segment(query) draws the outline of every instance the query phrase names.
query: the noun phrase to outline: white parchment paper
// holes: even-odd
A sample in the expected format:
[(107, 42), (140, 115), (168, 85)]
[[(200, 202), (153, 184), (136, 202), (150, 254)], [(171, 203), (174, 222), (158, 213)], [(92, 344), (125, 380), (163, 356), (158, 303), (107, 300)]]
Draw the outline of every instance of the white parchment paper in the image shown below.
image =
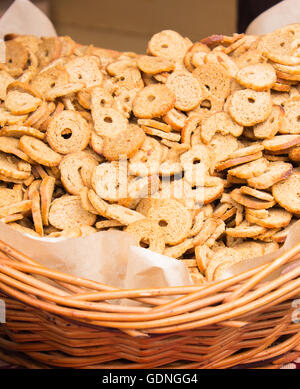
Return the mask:
[(39, 8), (34, 5), (28, 0), (15, 0), (12, 4), (7, 10), (0, 20), (0, 39), (3, 39), (5, 35), (9, 33), (22, 34), (34, 35), (39, 37), (44, 36), (48, 37), (52, 36), (56, 36), (56, 32), (54, 26), (48, 18)]
[(272, 7), (267, 10), (261, 14), (251, 22), (246, 31), (247, 34), (262, 35), (271, 32), (288, 24), (299, 23), (300, 21), (300, 0), (284, 0)]

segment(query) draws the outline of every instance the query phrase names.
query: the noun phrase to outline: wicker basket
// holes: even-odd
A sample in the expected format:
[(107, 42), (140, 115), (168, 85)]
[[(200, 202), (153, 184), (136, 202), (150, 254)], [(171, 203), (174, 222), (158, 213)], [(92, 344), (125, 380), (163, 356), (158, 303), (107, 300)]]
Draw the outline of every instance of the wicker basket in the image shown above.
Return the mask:
[[(0, 296), (6, 303), (6, 324), (0, 325), (0, 359), (30, 368), (60, 367), (71, 368), (198, 368), (228, 368), (239, 365), (269, 360), (268, 367), (275, 368), (298, 357), (300, 353), (300, 323), (291, 319), (296, 306), (291, 302), (300, 296), (300, 265), (270, 281), (264, 279), (286, 262), (292, 262), (300, 251), (300, 243), (271, 263), (248, 271), (232, 278), (203, 285), (149, 289), (122, 290), (106, 285), (82, 279), (47, 269), (6, 244), (0, 241)], [(115, 299), (128, 299), (128, 304), (114, 304)], [(145, 303), (133, 304), (129, 300)]]

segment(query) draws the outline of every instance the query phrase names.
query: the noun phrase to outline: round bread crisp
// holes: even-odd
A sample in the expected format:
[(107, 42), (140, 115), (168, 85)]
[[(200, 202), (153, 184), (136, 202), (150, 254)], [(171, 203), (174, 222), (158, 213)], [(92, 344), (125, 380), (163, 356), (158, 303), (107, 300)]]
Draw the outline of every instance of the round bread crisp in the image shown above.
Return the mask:
[(203, 145), (196, 145), (186, 152), (181, 155), (180, 160), (182, 167), (185, 172), (185, 180), (191, 185), (204, 186), (204, 177), (205, 173), (209, 170), (210, 164), (210, 155), (208, 149)]
[(25, 135), (20, 138), (19, 145), (20, 149), (32, 159), (36, 162), (46, 166), (57, 166), (61, 162), (62, 156), (54, 151), (49, 147), (45, 143), (38, 139), (30, 136)]
[(212, 114), (223, 110), (225, 106), (224, 103), (224, 99), (216, 97), (214, 94), (211, 94), (207, 93), (201, 100), (199, 105), (192, 111), (191, 110), (191, 115), (195, 113), (196, 114), (197, 114), (203, 119), (210, 116)]
[(184, 126), (182, 129), (181, 134), (181, 141), (189, 147), (190, 147), (191, 143), (191, 138), (193, 134), (198, 133), (199, 133), (198, 144), (202, 142), (200, 138), (200, 129), (202, 118), (200, 115), (191, 115), (193, 116), (187, 118)]
[(283, 181), (276, 183), (272, 188), (272, 193), (276, 201), (284, 208), (288, 211), (294, 213), (299, 216), (300, 212), (300, 170), (294, 170), (290, 176), (290, 177)]
[(270, 89), (276, 81), (276, 73), (272, 65), (265, 63), (256, 63), (258, 64), (253, 64), (245, 67), (239, 70), (236, 76), (236, 80), (242, 85), (247, 88), (253, 89), (257, 91), (262, 91)]
[(100, 155), (102, 155), (103, 151), (103, 147), (104, 139), (102, 136), (98, 135), (97, 135), (95, 131), (92, 131), (91, 134), (90, 145), (94, 152)]
[(100, 86), (103, 79), (103, 75), (100, 70), (100, 62), (98, 57), (94, 56), (85, 56), (81, 57), (76, 57), (66, 63), (65, 68), (68, 73), (70, 77), (70, 81), (75, 83), (80, 82), (84, 83), (85, 87), (87, 88), (95, 86)]
[(136, 238), (138, 245), (149, 249), (160, 254), (162, 254), (165, 248), (165, 242), (159, 226), (153, 221), (149, 219), (143, 219), (132, 223), (128, 225), (124, 231), (132, 235)]
[(223, 100), (229, 96), (230, 92), (231, 78), (220, 64), (205, 64), (197, 67), (193, 72), (193, 76), (197, 78), (201, 86), (203, 86), (206, 91), (208, 95), (213, 96), (218, 99)]
[(185, 125), (187, 118), (185, 114), (174, 108), (167, 112), (167, 113), (163, 118), (163, 120), (175, 130), (182, 130)]
[(109, 137), (115, 137), (119, 135), (123, 131), (127, 128), (128, 121), (118, 110), (109, 107), (105, 108), (99, 105), (99, 97), (92, 93), (92, 115), (94, 123), (94, 129), (97, 135)]
[(220, 132), (223, 135), (231, 134), (236, 137), (240, 136), (243, 132), (243, 127), (234, 121), (227, 112), (218, 112), (213, 114), (207, 118), (203, 119), (201, 126), (201, 138), (204, 143), (207, 144), (211, 141), (216, 132)]
[(51, 101), (54, 100), (59, 97), (62, 97), (74, 94), (78, 92), (82, 89), (83, 89), (84, 85), (83, 83), (67, 83), (69, 84), (61, 85), (56, 85), (51, 88), (46, 92), (44, 96), (47, 101)]
[(272, 110), (270, 115), (265, 121), (255, 125), (253, 128), (253, 133), (255, 137), (259, 139), (270, 138), (274, 137), (280, 129), (282, 124), (285, 113), (284, 109), (279, 105), (273, 105)]
[(271, 139), (265, 140), (263, 141), (263, 145), (266, 150), (273, 151), (285, 150), (291, 147), (295, 146), (300, 145), (300, 134), (298, 135), (278, 135), (274, 137)]
[(78, 101), (80, 105), (87, 109), (91, 109), (92, 103), (92, 94), (94, 97), (94, 105), (98, 105), (102, 108), (111, 108), (114, 102), (114, 99), (110, 92), (105, 89), (98, 86), (97, 86), (93, 88), (85, 88), (79, 91), (77, 94)]
[(0, 208), (6, 206), (12, 205), (21, 201), (22, 201), (22, 193), (18, 191), (16, 191), (12, 189), (1, 187), (0, 188)]
[(285, 113), (282, 124), (281, 129), (278, 131), (283, 134), (285, 133), (296, 134), (300, 134), (300, 97), (296, 96), (284, 103), (284, 109)]
[(195, 203), (200, 205), (200, 206), (208, 204), (212, 202), (221, 196), (223, 192), (224, 188), (224, 187), (223, 183), (218, 183), (213, 186), (209, 186), (197, 187), (194, 189), (191, 188), (192, 199), (196, 202)]
[(102, 199), (110, 201), (117, 201), (121, 197), (122, 183), (122, 179), (121, 174), (119, 170), (119, 166), (117, 162), (113, 161), (114, 162), (105, 162), (99, 165), (94, 169), (91, 180), (92, 186), (98, 196)]
[(28, 118), (24, 123), (27, 126), (35, 126), (35, 127), (43, 121), (47, 120), (52, 112), (54, 111), (56, 107), (54, 103), (52, 102), (48, 104), (47, 102), (42, 102), (40, 106), (33, 112), (32, 112)]
[(82, 208), (81, 203), (80, 196), (75, 196), (66, 195), (54, 200), (51, 205), (49, 213), (49, 223), (53, 226), (61, 230), (78, 226), (84, 225), (88, 225), (90, 226), (94, 224), (96, 220), (96, 215), (90, 213)]
[(128, 90), (135, 89), (139, 89), (143, 88), (144, 84), (140, 71), (136, 67), (132, 67), (126, 69), (121, 73), (116, 76), (111, 80), (116, 89), (120, 89), (124, 88)]
[(150, 137), (146, 137), (146, 138), (139, 150), (132, 157), (129, 162), (129, 172), (134, 175), (141, 176), (150, 176), (159, 172), (160, 165), (162, 157), (162, 149), (160, 143), (155, 139)]
[(264, 148), (262, 144), (258, 142), (257, 143), (253, 143), (248, 146), (242, 147), (240, 147), (232, 152), (229, 156), (230, 159), (235, 158), (237, 158), (252, 155), (257, 153), (263, 150)]
[(140, 202), (144, 199), (158, 191), (160, 184), (159, 175), (152, 175), (154, 176), (138, 177), (133, 178), (129, 177), (127, 191), (127, 197), (120, 198), (118, 202), (119, 205), (122, 205), (128, 208), (135, 209)]
[(48, 93), (51, 89), (58, 86), (62, 87), (69, 83), (69, 76), (66, 70), (61, 66), (55, 66), (57, 67), (52, 67), (37, 74), (32, 81), (31, 84), (36, 90), (38, 90), (41, 95)]
[(67, 155), (63, 158), (59, 166), (61, 174), (61, 180), (65, 188), (70, 194), (79, 195), (83, 187), (85, 186), (89, 187), (93, 170), (95, 168), (98, 166), (98, 162), (91, 156), (83, 152), (75, 152)]
[(253, 215), (246, 212), (246, 220), (247, 220), (251, 223), (259, 225), (268, 228), (278, 228), (285, 227), (290, 223), (292, 216), (292, 214), (283, 209), (277, 208), (273, 208), (268, 210), (268, 216), (264, 218), (258, 218)]
[(225, 233), (229, 236), (239, 238), (249, 238), (254, 237), (263, 233), (266, 232), (266, 228), (258, 225), (248, 225), (240, 224), (239, 226), (232, 228), (227, 228)]
[(239, 145), (239, 143), (236, 137), (232, 136), (231, 134), (225, 135), (223, 135), (218, 133), (213, 136), (213, 137), (208, 146), (209, 149), (215, 164), (221, 161), (228, 159), (228, 158), (234, 151), (238, 149)]
[(236, 64), (240, 69), (250, 65), (253, 65), (258, 63), (262, 63), (266, 61), (266, 58), (263, 57), (261, 51), (256, 49), (250, 49), (235, 59)]
[(14, 82), (9, 84), (7, 88), (7, 93), (5, 99), (5, 106), (12, 114), (17, 115), (22, 115), (36, 110), (41, 103), (41, 98), (36, 94), (34, 90), (27, 85), (20, 82)]
[(139, 90), (138, 88), (130, 89), (128, 89), (124, 87), (125, 88), (120, 88), (119, 92), (118, 90), (118, 95), (114, 97), (113, 108), (117, 109), (119, 111), (128, 119), (129, 119), (132, 111), (133, 101), (135, 98)]
[(233, 248), (224, 247), (224, 248), (219, 249), (217, 252), (213, 253), (213, 257), (209, 252), (207, 263), (204, 270), (207, 280), (210, 281), (217, 279), (216, 270), (219, 268), (223, 269), (226, 264), (228, 266), (237, 263), (243, 260), (243, 257)]
[(271, 113), (272, 109), (272, 103), (269, 92), (257, 92), (253, 90), (249, 89), (245, 89), (237, 91), (232, 95), (231, 102), (229, 106), (229, 112), (235, 121), (241, 125), (246, 126), (252, 126), (265, 120), (266, 120)]
[(66, 154), (77, 151), (83, 150), (88, 145), (90, 138), (90, 129), (88, 124), (86, 120), (77, 112), (70, 110), (65, 110), (60, 113), (53, 118), (50, 123), (47, 130), (47, 140), (52, 149), (57, 152), (61, 154)]
[(204, 94), (203, 88), (201, 88), (197, 78), (190, 73), (185, 71), (175, 71), (169, 76), (165, 85), (174, 93), (176, 98), (174, 106), (178, 109), (184, 111), (189, 111), (195, 108), (200, 102)]
[(127, 69), (130, 68), (134, 68), (136, 65), (136, 59), (134, 58), (127, 58), (127, 57), (123, 59), (118, 59), (110, 63), (106, 66), (106, 70), (108, 74), (112, 76), (116, 76), (122, 73)]
[(216, 169), (217, 171), (221, 171), (231, 167), (243, 164), (248, 162), (258, 160), (256, 159), (261, 159), (262, 155), (262, 152), (258, 152), (256, 153), (247, 155), (239, 157), (231, 158), (223, 162), (221, 162), (216, 165)]
[(241, 193), (249, 195), (255, 197), (255, 198), (267, 201), (273, 201), (274, 199), (272, 195), (266, 192), (265, 192), (252, 188), (248, 186), (243, 186), (239, 188)]
[(26, 66), (29, 57), (28, 52), (24, 46), (20, 43), (13, 39), (14, 40), (9, 40), (5, 42), (5, 62), (7, 67), (9, 71), (12, 76), (18, 76), (22, 74), (23, 70)]
[(155, 74), (163, 72), (168, 72), (173, 71), (175, 67), (173, 61), (167, 58), (163, 57), (156, 57), (143, 55), (138, 58), (137, 63), (138, 68), (142, 71), (148, 74)]
[(133, 112), (136, 117), (141, 118), (149, 119), (155, 117), (159, 117), (166, 114), (170, 110), (174, 107), (175, 101), (176, 99), (174, 94), (167, 86), (160, 84), (154, 84), (146, 87), (139, 91), (133, 102)]
[[(244, 260), (261, 256), (269, 253), (274, 251), (278, 249), (278, 244), (273, 242), (267, 243), (250, 241), (246, 241), (240, 243), (232, 248), (228, 248), (220, 249), (216, 252), (214, 258), (216, 258), (216, 263), (214, 266), (214, 261), (210, 261), (207, 271), (208, 272), (213, 275), (213, 279), (218, 280), (222, 276), (225, 269), (232, 264), (237, 263)], [(211, 267), (215, 269), (213, 273), (209, 268)]]
[(42, 219), (41, 210), (40, 195), (38, 191), (34, 191), (31, 196), (32, 204), (31, 210), (32, 214), (32, 217), (34, 224), (35, 231), (41, 236), (45, 235), (44, 234), (43, 227), (43, 223)]
[(263, 174), (266, 170), (269, 164), (266, 158), (260, 158), (259, 159), (246, 163), (232, 169), (228, 170), (228, 174), (236, 177), (244, 179), (248, 179)]
[(261, 209), (267, 209), (273, 207), (276, 203), (274, 199), (272, 200), (266, 201), (253, 196), (253, 194), (248, 194), (242, 193), (240, 189), (236, 188), (230, 194), (231, 198), (238, 203), (246, 207), (260, 210)]
[(114, 160), (118, 160), (122, 157), (131, 158), (144, 142), (146, 138), (144, 131), (137, 125), (131, 124), (123, 131), (116, 137), (112, 138), (104, 137), (103, 142), (103, 155), (110, 161)]
[(52, 201), (52, 198), (55, 187), (55, 178), (50, 176), (46, 176), (42, 181), (39, 188), (41, 200), (41, 210), (42, 220), (44, 225), (47, 226), (49, 225), (48, 219), (50, 206)]
[(12, 154), (23, 160), (27, 162), (32, 162), (28, 156), (21, 150), (19, 148), (19, 139), (11, 137), (1, 136), (0, 137), (0, 151), (1, 151), (8, 154)]
[(256, 189), (266, 189), (270, 187), (280, 181), (285, 179), (289, 177), (292, 171), (293, 167), (290, 163), (286, 163), (281, 161), (270, 162), (270, 163), (266, 171), (262, 174), (256, 177), (248, 179), (248, 185)]
[(148, 47), (147, 51), (151, 54), (155, 56), (162, 57), (175, 60), (183, 59), (185, 53), (188, 48), (187, 44), (184, 38), (178, 33), (172, 30), (165, 30), (153, 35), (148, 43)]
[(6, 109), (4, 106), (0, 106), (0, 126), (10, 125), (21, 124), (25, 121), (27, 117), (27, 113), (26, 115), (14, 115), (7, 110)]
[(278, 29), (270, 33), (266, 34), (262, 37), (260, 45), (263, 51), (263, 54), (268, 58), (273, 61), (285, 65), (296, 65), (300, 64), (300, 60), (299, 57), (293, 55), (294, 50), (293, 43), (295, 40), (299, 38), (299, 24), (291, 24), (284, 27)]
[(171, 132), (171, 126), (158, 120), (152, 119), (138, 119), (137, 123), (143, 128), (149, 128), (160, 130), (167, 133)]
[(36, 53), (37, 56), (39, 61), (39, 64), (41, 68), (47, 65), (52, 61), (59, 57), (61, 49), (59, 38), (55, 37), (42, 37), (38, 47), (38, 51)]
[(190, 230), (192, 226), (192, 218), (191, 214), (187, 208), (180, 202), (174, 199), (157, 199), (149, 208), (146, 215), (149, 219), (156, 223), (157, 226), (160, 227), (161, 233), (165, 240), (166, 244), (175, 245), (180, 243), (187, 237)]
[(300, 146), (296, 146), (298, 147), (293, 147), (289, 152), (289, 159), (291, 159), (291, 160), (296, 162), (300, 162)]
[[(198, 66), (204, 63), (203, 59), (204, 59), (205, 55), (210, 52), (210, 50), (207, 45), (204, 44), (200, 42), (196, 42), (187, 50), (184, 59), (184, 63), (187, 69), (191, 72), (193, 71), (196, 66), (196, 61)], [(201, 63), (199, 63), (199, 59), (201, 59)]]
[(7, 86), (11, 83), (14, 82), (14, 79), (10, 74), (3, 70), (0, 70), (0, 98), (1, 100), (5, 100), (7, 90)]

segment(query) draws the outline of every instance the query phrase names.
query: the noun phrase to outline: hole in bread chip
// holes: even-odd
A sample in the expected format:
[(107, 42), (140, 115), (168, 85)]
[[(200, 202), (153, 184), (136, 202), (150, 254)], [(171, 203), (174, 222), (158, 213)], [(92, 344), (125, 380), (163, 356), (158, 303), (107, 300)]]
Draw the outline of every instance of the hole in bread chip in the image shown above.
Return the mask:
[(248, 98), (248, 102), (252, 104), (256, 101), (252, 98)]
[(281, 42), (280, 45), (282, 47), (286, 46), (285, 45), (285, 42)]
[(300, 122), (300, 115), (298, 116), (297, 117), (297, 122)]
[(64, 139), (68, 139), (71, 138), (72, 134), (72, 130), (68, 128), (64, 129), (61, 133), (61, 135)]
[(104, 118), (104, 122), (108, 123), (112, 123), (113, 121), (111, 117), (107, 116)]
[(54, 82), (53, 81), (50, 85), (51, 88), (55, 87), (56, 83)]
[(207, 90), (210, 91), (210, 89), (209, 85), (204, 85)]
[(193, 161), (193, 165), (195, 165), (201, 163), (201, 160), (199, 158), (195, 158)]
[(207, 99), (203, 100), (200, 104), (200, 107), (203, 108), (210, 110), (211, 108), (211, 101), (210, 101)]
[(148, 96), (148, 101), (151, 102), (155, 100), (155, 96), (151, 95)]
[(164, 227), (168, 226), (168, 222), (164, 220), (160, 220), (158, 224), (159, 224), (160, 227)]
[(148, 240), (142, 239), (144, 240), (140, 240), (139, 244), (141, 248), (142, 247), (145, 248), (149, 248), (150, 246), (149, 240), (147, 239)]

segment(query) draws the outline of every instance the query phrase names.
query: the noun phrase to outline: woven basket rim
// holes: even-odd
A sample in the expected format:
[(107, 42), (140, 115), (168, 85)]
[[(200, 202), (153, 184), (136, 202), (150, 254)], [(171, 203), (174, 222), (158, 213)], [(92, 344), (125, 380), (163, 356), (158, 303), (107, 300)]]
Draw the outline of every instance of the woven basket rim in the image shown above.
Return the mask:
[[(0, 251), (3, 255), (0, 259), (0, 290), (27, 304), (43, 310), (71, 318), (98, 326), (116, 328), (127, 330), (148, 331), (152, 333), (173, 332), (191, 329), (218, 323), (239, 328), (248, 322), (234, 319), (250, 312), (256, 312), (273, 303), (284, 301), (300, 291), (300, 266), (268, 282), (261, 282), (271, 273), (296, 256), (300, 251), (300, 242), (271, 262), (224, 280), (210, 283), (190, 286), (123, 290), (96, 282), (54, 271), (44, 267), (0, 240)], [(40, 275), (57, 282), (69, 291), (64, 292), (56, 286), (50, 286), (28, 274)], [(106, 300), (126, 299), (145, 303), (149, 306), (110, 304)], [(164, 298), (170, 296), (176, 296), (171, 299)]]
[[(25, 328), (22, 323), (30, 323), (33, 340), (40, 332), (35, 329), (35, 323), (48, 333), (49, 339), (40, 345), (41, 351), (24, 352), (43, 365), (64, 367), (121, 368), (129, 368), (133, 366), (111, 355), (101, 354), (88, 356), (90, 337), (111, 338), (125, 346), (134, 342), (136, 348), (144, 344), (148, 351), (147, 357), (140, 356), (134, 367), (139, 368), (159, 367), (177, 360), (186, 359), (183, 368), (226, 368), (243, 363), (253, 363), (272, 357), (276, 357), (294, 349), (298, 352), (300, 340), (300, 325), (290, 320), (294, 309), (291, 301), (300, 295), (300, 266), (294, 268), (272, 280), (265, 279), (272, 273), (286, 263), (294, 261), (300, 250), (300, 242), (271, 262), (225, 280), (199, 285), (176, 287), (122, 290), (96, 282), (54, 271), (42, 266), (0, 240), (0, 298), (6, 295), (12, 320), (6, 334), (12, 334), (10, 342), (0, 336), (0, 349), (19, 351), (24, 346), (15, 342), (13, 333), (9, 329)], [(77, 339), (75, 333), (84, 342), (83, 349), (87, 356), (76, 359), (63, 354), (61, 350), (70, 350), (68, 339)], [(164, 342), (172, 345), (172, 339), (182, 344), (187, 339), (193, 339), (191, 347), (188, 343), (183, 348), (191, 349), (191, 354), (182, 351), (175, 355), (165, 349)], [(206, 356), (205, 346), (199, 346), (199, 354), (193, 354), (193, 345), (198, 338), (207, 339), (209, 350)], [(59, 342), (58, 355), (42, 351), (48, 343), (52, 344), (53, 337)], [(155, 355), (156, 343), (160, 344), (165, 356)], [(129, 304), (115, 304), (113, 300), (127, 299)], [(289, 335), (286, 339), (281, 339), (281, 335)], [(45, 282), (44, 277), (50, 280), (51, 284)], [(23, 362), (29, 366), (30, 362)]]

